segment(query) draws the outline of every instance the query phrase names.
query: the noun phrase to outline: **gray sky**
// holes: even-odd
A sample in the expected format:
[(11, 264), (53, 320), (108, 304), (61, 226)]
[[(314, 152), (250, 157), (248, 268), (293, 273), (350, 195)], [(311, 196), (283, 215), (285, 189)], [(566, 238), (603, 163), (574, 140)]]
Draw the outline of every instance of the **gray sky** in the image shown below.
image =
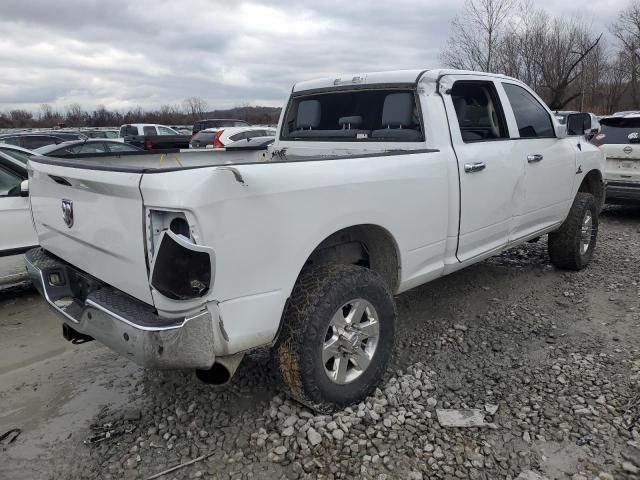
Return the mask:
[[(61, 109), (69, 103), (78, 102), (86, 109), (102, 104), (111, 109), (125, 109), (138, 105), (148, 109), (181, 102), (185, 97), (196, 96), (204, 98), (211, 108), (225, 108), (243, 104), (281, 105), (294, 82), (337, 73), (440, 66), (439, 53), (448, 36), (449, 22), (462, 6), (462, 0), (393, 0), (322, 0), (293, 2), (281, 0), (260, 3), (205, 0), (108, 0), (0, 0), (0, 111), (16, 107), (35, 110), (44, 102)], [(627, 2), (623, 0), (560, 1), (534, 2), (555, 15), (579, 15), (597, 30), (605, 30)]]

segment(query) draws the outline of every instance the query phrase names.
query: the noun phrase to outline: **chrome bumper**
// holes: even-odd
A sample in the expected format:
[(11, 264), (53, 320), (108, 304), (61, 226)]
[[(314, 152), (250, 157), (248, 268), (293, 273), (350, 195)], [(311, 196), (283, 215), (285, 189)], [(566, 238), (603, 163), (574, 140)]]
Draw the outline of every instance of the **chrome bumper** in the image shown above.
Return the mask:
[(208, 309), (180, 319), (169, 319), (158, 316), (152, 307), (106, 284), (47, 253), (42, 248), (35, 248), (25, 254), (26, 269), (34, 285), (51, 307), (69, 327), (82, 334), (87, 335), (142, 366), (162, 369), (181, 368), (209, 369), (214, 363), (214, 324), (212, 316)]

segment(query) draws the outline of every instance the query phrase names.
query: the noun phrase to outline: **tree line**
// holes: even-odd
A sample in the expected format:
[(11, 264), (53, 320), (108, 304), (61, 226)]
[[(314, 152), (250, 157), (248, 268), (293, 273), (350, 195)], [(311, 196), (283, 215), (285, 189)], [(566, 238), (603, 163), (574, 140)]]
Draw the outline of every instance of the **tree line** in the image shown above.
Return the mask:
[(553, 110), (581, 110), (605, 115), (620, 110), (640, 109), (638, 78), (640, 63), (640, 0), (633, 0), (619, 13), (615, 22), (608, 26), (609, 35), (604, 31), (596, 31), (582, 16), (566, 17), (555, 17), (541, 8), (536, 7), (532, 0), (467, 0), (462, 10), (452, 21), (450, 37), (440, 58), (446, 65), (455, 68), (501, 73), (520, 79), (532, 87)]
[[(615, 22), (608, 27), (609, 32), (597, 31), (582, 16), (556, 17), (534, 4), (533, 0), (467, 0), (463, 8), (451, 23), (450, 36), (441, 54), (442, 63), (453, 68), (500, 73), (520, 79), (532, 87), (553, 110), (576, 110), (607, 114), (620, 110), (640, 109), (640, 0), (633, 0), (619, 13)], [(201, 118), (237, 118), (255, 124), (276, 124), (280, 114), (280, 108), (245, 105), (226, 110), (211, 110), (205, 101), (198, 97), (191, 97), (176, 105), (162, 105), (156, 110), (145, 110), (139, 107), (124, 111), (109, 110), (102, 106), (88, 112), (75, 102), (60, 111), (44, 103), (36, 113), (22, 109), (0, 112), (0, 128), (49, 127), (63, 124), (70, 127), (109, 126), (140, 122), (175, 125), (190, 124)]]
[(269, 125), (278, 123), (281, 108), (274, 107), (250, 106), (246, 105), (223, 110), (211, 110), (205, 101), (198, 97), (191, 97), (176, 105), (162, 105), (158, 110), (145, 110), (140, 107), (136, 107), (126, 111), (109, 110), (102, 105), (91, 111), (83, 110), (82, 106), (76, 103), (70, 104), (63, 111), (55, 110), (51, 105), (42, 104), (35, 116), (31, 111), (20, 109), (11, 110), (5, 113), (0, 112), (0, 128), (50, 128), (60, 125), (71, 127), (99, 127), (118, 126), (129, 123), (155, 123), (167, 125), (192, 125), (195, 121), (206, 118), (230, 118), (244, 120), (252, 124)]

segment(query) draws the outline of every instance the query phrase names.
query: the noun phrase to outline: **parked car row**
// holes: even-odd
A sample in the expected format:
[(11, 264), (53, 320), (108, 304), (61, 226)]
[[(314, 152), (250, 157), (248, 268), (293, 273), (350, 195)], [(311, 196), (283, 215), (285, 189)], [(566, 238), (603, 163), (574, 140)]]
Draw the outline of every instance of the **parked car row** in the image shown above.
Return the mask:
[(54, 144), (58, 144), (66, 141), (75, 140), (83, 140), (88, 138), (87, 136), (81, 133), (61, 132), (52, 131), (50, 132), (26, 133), (6, 134), (0, 136), (0, 143), (5, 143), (14, 145), (31, 150), (47, 145)]
[(46, 145), (35, 150), (35, 152), (41, 155), (60, 157), (72, 157), (87, 154), (106, 154), (110, 153), (115, 154), (134, 152), (140, 152), (142, 149), (132, 145), (114, 140), (90, 139), (85, 140), (78, 140), (65, 142), (58, 144)]

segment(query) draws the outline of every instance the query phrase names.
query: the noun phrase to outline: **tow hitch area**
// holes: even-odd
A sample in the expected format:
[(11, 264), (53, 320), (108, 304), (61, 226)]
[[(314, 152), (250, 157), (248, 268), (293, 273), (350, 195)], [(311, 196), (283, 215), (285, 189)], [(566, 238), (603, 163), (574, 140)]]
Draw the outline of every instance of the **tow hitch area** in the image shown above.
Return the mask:
[(62, 327), (63, 333), (63, 338), (67, 340), (74, 344), (82, 344), (94, 340), (93, 337), (78, 332), (68, 325), (64, 323)]

